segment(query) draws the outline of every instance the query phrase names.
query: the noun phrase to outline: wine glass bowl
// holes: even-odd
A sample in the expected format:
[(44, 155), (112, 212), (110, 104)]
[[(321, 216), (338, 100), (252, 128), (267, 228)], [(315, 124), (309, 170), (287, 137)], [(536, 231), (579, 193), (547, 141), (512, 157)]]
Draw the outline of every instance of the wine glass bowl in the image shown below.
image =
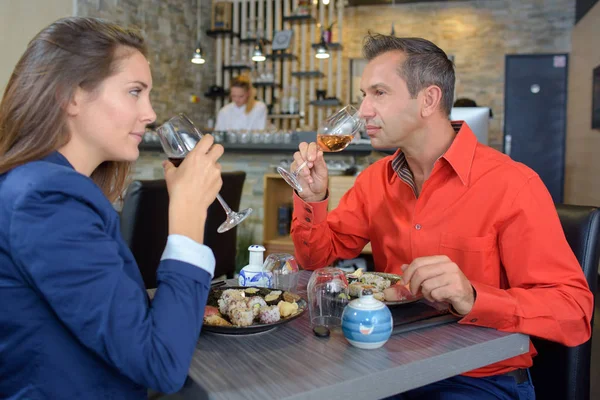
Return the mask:
[(263, 264), (263, 270), (272, 274), (272, 288), (284, 291), (295, 293), (297, 290), (297, 286), (299, 278), (299, 267), (293, 255), (285, 253), (270, 253)]
[[(321, 150), (325, 152), (338, 152), (344, 150), (352, 141), (356, 133), (364, 127), (364, 121), (361, 117), (357, 109), (351, 105), (347, 105), (320, 123), (317, 132), (317, 143)], [(299, 192), (303, 190), (298, 178), (299, 171), (307, 165), (306, 161), (291, 172), (282, 167), (278, 167), (277, 170), (284, 180), (292, 187)]]
[[(190, 151), (193, 149), (203, 136), (201, 132), (189, 118), (183, 113), (170, 119), (161, 126), (157, 128), (156, 132), (160, 140), (163, 149), (169, 159), (175, 167), (178, 167)], [(226, 232), (236, 226), (248, 217), (252, 212), (251, 207), (236, 213), (231, 209), (218, 193), (217, 199), (223, 208), (226, 214), (226, 220), (221, 224), (217, 230), (220, 233)]]

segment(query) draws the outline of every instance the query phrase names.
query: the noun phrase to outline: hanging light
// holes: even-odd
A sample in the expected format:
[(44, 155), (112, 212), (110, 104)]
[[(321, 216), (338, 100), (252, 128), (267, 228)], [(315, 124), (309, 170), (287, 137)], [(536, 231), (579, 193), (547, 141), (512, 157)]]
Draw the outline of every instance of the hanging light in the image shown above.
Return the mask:
[(192, 57), (190, 61), (195, 64), (199, 65), (205, 63), (206, 61), (203, 56), (202, 48), (200, 44), (200, 35), (201, 29), (200, 25), (201, 21), (200, 8), (200, 0), (198, 0), (197, 3), (197, 43)]
[(321, 35), (321, 39), (316, 49), (316, 52), (315, 57), (319, 59), (326, 59), (330, 57), (330, 55), (327, 46), (323, 37)]
[(191, 59), (191, 62), (195, 64), (203, 64), (205, 63), (205, 59), (203, 58), (202, 49), (199, 44), (198, 44)]
[(266, 59), (263, 52), (262, 45), (260, 41), (261, 40), (257, 40), (256, 44), (255, 44), (251, 59), (256, 62), (264, 62)]

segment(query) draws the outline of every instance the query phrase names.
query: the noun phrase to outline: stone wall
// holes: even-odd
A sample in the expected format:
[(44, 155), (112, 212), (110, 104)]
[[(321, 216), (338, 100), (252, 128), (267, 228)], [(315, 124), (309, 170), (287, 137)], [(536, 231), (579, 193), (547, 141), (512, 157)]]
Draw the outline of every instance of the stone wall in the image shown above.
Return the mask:
[[(77, 15), (102, 18), (127, 26), (134, 26), (142, 29), (146, 37), (149, 50), (149, 57), (153, 78), (152, 103), (157, 114), (157, 121), (160, 123), (179, 112), (184, 112), (197, 122), (205, 121), (214, 114), (214, 105), (212, 101), (204, 99), (202, 95), (215, 80), (215, 67), (210, 61), (203, 65), (192, 64), (190, 60), (196, 45), (197, 29), (197, 0), (77, 0)], [(210, 27), (210, 16), (211, 4), (210, 0), (202, 0), (201, 9), (201, 40), (207, 60), (214, 60), (214, 39), (207, 37), (204, 32)], [(200, 103), (190, 103), (192, 94), (200, 97)]]
[(344, 62), (343, 87), (347, 88), (349, 59), (361, 57), (361, 41), (368, 31), (389, 34), (394, 22), (396, 36), (411, 36), (422, 37), (432, 41), (454, 58), (457, 74), (456, 96), (473, 98), (479, 105), (492, 107), (494, 117), (490, 122), (490, 145), (501, 149), (504, 112), (504, 63), (506, 54), (569, 52), (571, 47), (571, 32), (574, 23), (575, 2), (570, 0), (478, 0), (459, 2), (432, 2), (400, 5), (348, 7), (345, 12), (343, 35), (344, 55), (348, 60)]

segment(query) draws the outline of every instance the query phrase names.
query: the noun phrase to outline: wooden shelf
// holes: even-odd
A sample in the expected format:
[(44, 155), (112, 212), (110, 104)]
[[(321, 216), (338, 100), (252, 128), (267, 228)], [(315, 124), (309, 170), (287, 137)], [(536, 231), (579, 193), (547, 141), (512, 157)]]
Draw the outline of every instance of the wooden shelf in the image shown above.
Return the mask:
[(310, 15), (292, 15), (290, 16), (283, 16), (282, 20), (284, 21), (282, 22), (299, 23), (303, 23), (312, 22), (310, 23), (317, 21)]
[(295, 71), (290, 74), (294, 77), (301, 78), (320, 78), (325, 76), (323, 72), (316, 70), (314, 71)]
[(323, 100), (315, 100), (310, 102), (310, 105), (317, 106), (336, 106), (341, 105), (341, 103), (339, 99), (325, 99)]
[[(333, 43), (326, 43), (327, 48), (330, 50), (339, 50), (343, 49), (343, 47), (341, 43), (337, 43), (331, 42)], [(317, 48), (320, 46), (320, 43), (313, 43), (312, 46), (312, 48), (316, 49)]]
[(238, 36), (240, 35), (232, 30), (207, 30), (206, 32), (207, 36), (212, 37), (225, 37)]

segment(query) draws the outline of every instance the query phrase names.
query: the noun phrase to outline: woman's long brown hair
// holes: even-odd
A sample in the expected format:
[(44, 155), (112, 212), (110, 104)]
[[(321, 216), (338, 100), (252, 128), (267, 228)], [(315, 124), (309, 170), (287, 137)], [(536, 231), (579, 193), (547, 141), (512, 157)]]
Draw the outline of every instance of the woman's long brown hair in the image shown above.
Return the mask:
[[(66, 107), (78, 87), (91, 92), (118, 69), (120, 59), (128, 56), (131, 52), (117, 52), (118, 48), (125, 47), (139, 51), (146, 56), (147, 52), (143, 37), (136, 31), (94, 18), (71, 17), (57, 20), (35, 36), (18, 62), (8, 82), (0, 106), (0, 173), (4, 173), (18, 166), (44, 157), (68, 143), (71, 137), (66, 127)], [(106, 161), (95, 169), (91, 177), (111, 201), (116, 200), (123, 192), (132, 163), (126, 162)]]
[(256, 104), (255, 93), (254, 88), (250, 79), (247, 75), (240, 75), (235, 77), (231, 81), (231, 87), (240, 87), (248, 92), (248, 100), (246, 103), (245, 114), (249, 114), (252, 110)]

